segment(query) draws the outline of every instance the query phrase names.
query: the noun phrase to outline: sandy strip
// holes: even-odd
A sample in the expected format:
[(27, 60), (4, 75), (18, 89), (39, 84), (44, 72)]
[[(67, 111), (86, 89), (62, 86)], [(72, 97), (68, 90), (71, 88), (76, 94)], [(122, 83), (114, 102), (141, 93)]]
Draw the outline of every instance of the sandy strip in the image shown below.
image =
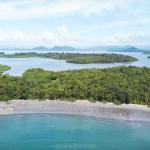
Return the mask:
[(97, 117), (111, 119), (125, 120), (130, 121), (135, 121), (150, 122), (150, 110), (147, 106), (130, 104), (128, 105), (125, 104), (121, 105), (115, 105), (111, 103), (103, 104), (105, 103), (91, 103), (88, 101), (83, 100), (74, 102), (60, 101), (44, 100), (46, 101), (30, 100), (11, 100), (13, 101), (4, 102), (0, 102), (0, 115), (21, 114), (25, 114), (44, 113), (63, 114), (86, 115), (84, 116)]

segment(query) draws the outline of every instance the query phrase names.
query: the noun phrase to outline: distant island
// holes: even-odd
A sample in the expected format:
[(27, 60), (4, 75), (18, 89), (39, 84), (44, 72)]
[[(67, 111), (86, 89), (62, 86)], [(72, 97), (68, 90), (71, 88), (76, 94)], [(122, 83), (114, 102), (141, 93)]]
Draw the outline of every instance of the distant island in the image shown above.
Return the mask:
[[(144, 52), (144, 50), (142, 50), (133, 46), (105, 46), (107, 47), (103, 46), (96, 46), (98, 47), (94, 47), (82, 49), (82, 51), (94, 51), (92, 50), (97, 51), (103, 51), (118, 52)], [(42, 46), (37, 47), (33, 48), (33, 50), (42, 50), (57, 51), (74, 51), (79, 50), (79, 49), (68, 46), (55, 46), (51, 48), (49, 48)]]
[(43, 50), (56, 51), (74, 51), (78, 49), (68, 46), (55, 46), (51, 48), (49, 48), (42, 46), (38, 46), (40, 47), (35, 47), (30, 50)]
[(40, 47), (35, 47), (31, 49), (33, 50), (49, 50), (49, 48), (42, 46), (38, 46)]
[(145, 50), (132, 46), (98, 46), (86, 48), (76, 48), (69, 46), (60, 46), (56, 45), (56, 46), (50, 48), (45, 46), (39, 46), (31, 48), (11, 48), (13, 49), (9, 48), (8, 49), (4, 48), (3, 49), (1, 48), (0, 50), (26, 50), (30, 51), (29, 50), (32, 52), (33, 51), (49, 51), (47, 52), (54, 51), (66, 52), (69, 51), (67, 52), (75, 51), (73, 52), (78, 51), (86, 52), (89, 51), (98, 51), (96, 52), (100, 51), (99, 52), (103, 51), (110, 52), (142, 52), (146, 53), (149, 51)]
[(110, 48), (109, 51), (114, 52), (144, 52), (144, 51), (138, 48), (131, 46), (126, 46), (124, 47), (118, 47)]
[(55, 46), (49, 50), (53, 51), (76, 51), (78, 49), (68, 46)]
[(71, 63), (82, 64), (99, 63), (118, 63), (129, 62), (133, 62), (137, 60), (136, 58), (130, 56), (118, 54), (90, 54), (68, 53), (39, 53), (34, 52), (30, 53), (24, 53), (6, 54), (2, 53), (1, 52), (0, 57), (11, 58), (24, 58), (33, 57), (48, 58), (62, 60), (66, 60), (66, 62)]

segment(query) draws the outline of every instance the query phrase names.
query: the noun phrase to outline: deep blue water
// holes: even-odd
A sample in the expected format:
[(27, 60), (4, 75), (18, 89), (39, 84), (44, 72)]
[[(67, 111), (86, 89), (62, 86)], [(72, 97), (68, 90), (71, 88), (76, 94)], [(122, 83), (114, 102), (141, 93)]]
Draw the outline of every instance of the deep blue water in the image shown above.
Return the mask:
[(84, 117), (79, 116), (59, 115), (50, 115), (43, 115), (7, 116), (0, 116), (0, 150), (58, 150), (56, 149), (65, 150), (150, 150), (150, 124), (132, 123), (115, 121)]
[[(45, 59), (41, 58), (0, 58), (0, 64), (3, 64), (8, 65), (12, 67), (12, 69), (5, 72), (6, 73), (13, 75), (22, 75), (27, 69), (34, 68), (42, 68), (47, 70), (56, 71), (71, 70), (75, 69), (94, 68), (107, 68), (121, 66), (129, 66), (129, 65), (141, 67), (150, 67), (150, 59), (147, 58), (148, 55), (144, 54), (140, 52), (133, 52), (123, 53), (119, 52), (122, 54), (130, 55), (134, 57), (138, 58), (138, 61), (131, 63), (119, 63), (101, 64), (76, 64), (68, 63), (64, 60)], [(74, 53), (78, 52), (79, 53), (107, 53), (109, 52), (93, 51), (74, 51)], [(15, 52), (17, 51), (12, 51)], [(48, 52), (47, 50), (46, 52)]]

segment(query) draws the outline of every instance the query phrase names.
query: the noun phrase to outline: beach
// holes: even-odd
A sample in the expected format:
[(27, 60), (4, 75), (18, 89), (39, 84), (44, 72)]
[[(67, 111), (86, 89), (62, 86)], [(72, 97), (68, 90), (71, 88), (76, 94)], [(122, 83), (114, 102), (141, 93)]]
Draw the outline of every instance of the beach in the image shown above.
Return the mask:
[(106, 104), (98, 102), (96, 103), (92, 103), (88, 101), (85, 100), (72, 102), (56, 100), (46, 100), (42, 101), (34, 100), (13, 100), (5, 102), (0, 102), (0, 115), (15, 115), (36, 114), (42, 114), (46, 113), (55, 114), (61, 114), (80, 115), (92, 117), (96, 117), (109, 119), (113, 119), (131, 121), (150, 122), (150, 110), (147, 106), (131, 104), (127, 104), (117, 105), (110, 103), (106, 103)]

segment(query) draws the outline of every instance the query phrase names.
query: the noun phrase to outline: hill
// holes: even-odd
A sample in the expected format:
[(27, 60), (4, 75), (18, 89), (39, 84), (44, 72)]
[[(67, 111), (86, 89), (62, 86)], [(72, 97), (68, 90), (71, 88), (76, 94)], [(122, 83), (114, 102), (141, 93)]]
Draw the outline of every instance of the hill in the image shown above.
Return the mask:
[(38, 46), (40, 47), (35, 47), (31, 49), (33, 50), (50, 50), (48, 48), (43, 46)]
[(124, 47), (118, 47), (110, 48), (109, 51), (114, 52), (142, 52), (144, 51), (133, 46), (126, 46)]
[(55, 46), (49, 50), (54, 51), (71, 51), (78, 50), (74, 48), (69, 46)]

